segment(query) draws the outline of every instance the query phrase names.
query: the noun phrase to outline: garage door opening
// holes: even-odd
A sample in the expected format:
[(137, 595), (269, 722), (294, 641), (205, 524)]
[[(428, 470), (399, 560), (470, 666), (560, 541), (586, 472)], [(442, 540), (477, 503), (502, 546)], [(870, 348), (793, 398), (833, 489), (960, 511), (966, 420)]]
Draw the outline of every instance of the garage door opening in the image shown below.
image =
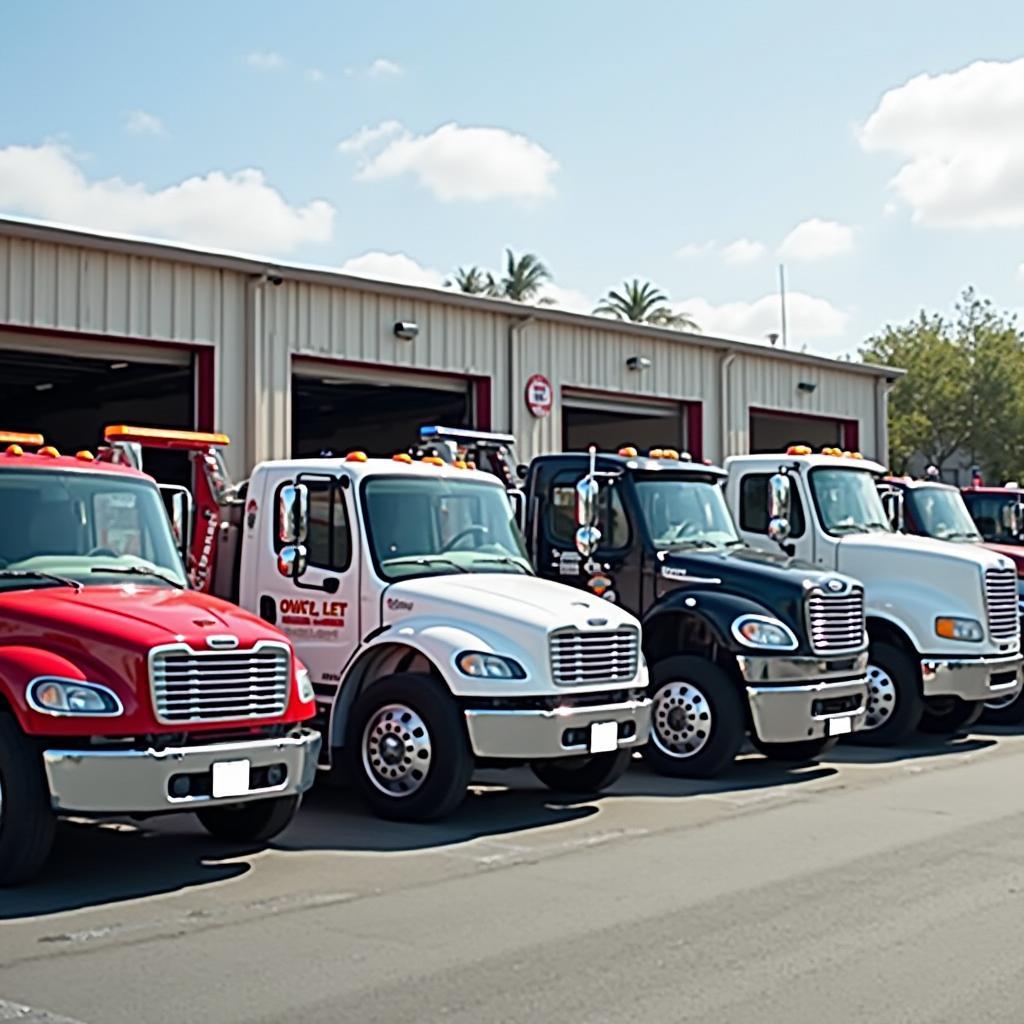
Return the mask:
[(686, 406), (676, 403), (661, 405), (634, 405), (573, 396), (565, 399), (562, 417), (562, 448), (567, 451), (584, 451), (592, 444), (602, 451), (615, 451), (628, 444), (643, 452), (652, 448), (675, 448), (679, 450), (688, 450)]
[(837, 447), (847, 450), (855, 450), (858, 446), (858, 424), (854, 421), (843, 419), (751, 410), (750, 417), (750, 451), (755, 454), (785, 451), (791, 445), (806, 445), (817, 451), (824, 447)]
[[(0, 426), (12, 430), (40, 433), (64, 454), (84, 449), (95, 450), (102, 440), (103, 430), (108, 424), (125, 423), (140, 426), (188, 429), (195, 427), (195, 396), (193, 356), (186, 352), (176, 353), (177, 362), (149, 362), (135, 357), (115, 358), (72, 357), (45, 352), (0, 349)], [(146, 452), (146, 469), (160, 480), (188, 484), (188, 461), (176, 453)]]
[(303, 373), (294, 375), (292, 389), (292, 457), (302, 458), (345, 454), (354, 450), (361, 450), (372, 456), (387, 456), (408, 450), (417, 440), (422, 426), (439, 424), (454, 427), (475, 427), (470, 390), (467, 382), (455, 382), (450, 386), (426, 386), (398, 381), (313, 377)]

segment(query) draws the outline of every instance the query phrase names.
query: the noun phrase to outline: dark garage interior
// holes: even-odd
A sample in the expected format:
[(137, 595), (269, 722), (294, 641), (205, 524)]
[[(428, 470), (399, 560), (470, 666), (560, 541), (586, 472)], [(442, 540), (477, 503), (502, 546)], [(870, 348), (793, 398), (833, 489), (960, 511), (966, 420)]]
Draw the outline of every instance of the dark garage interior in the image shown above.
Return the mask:
[(750, 415), (750, 452), (755, 454), (785, 451), (791, 445), (809, 445), (815, 452), (824, 447), (836, 447), (848, 449), (857, 447), (856, 432), (843, 420), (821, 417), (779, 414), (752, 411)]
[(434, 424), (470, 428), (474, 425), (468, 388), (461, 391), (363, 381), (323, 379), (296, 374), (292, 386), (292, 457), (318, 457), (325, 454), (340, 456), (354, 450), (361, 450), (372, 456), (387, 456), (408, 450), (417, 440), (419, 427)]
[(624, 412), (566, 404), (563, 410), (563, 451), (584, 451), (592, 444), (602, 451), (615, 451), (626, 445), (633, 446), (642, 452), (655, 448), (686, 449), (685, 426), (682, 406), (660, 410), (638, 410), (634, 412)]

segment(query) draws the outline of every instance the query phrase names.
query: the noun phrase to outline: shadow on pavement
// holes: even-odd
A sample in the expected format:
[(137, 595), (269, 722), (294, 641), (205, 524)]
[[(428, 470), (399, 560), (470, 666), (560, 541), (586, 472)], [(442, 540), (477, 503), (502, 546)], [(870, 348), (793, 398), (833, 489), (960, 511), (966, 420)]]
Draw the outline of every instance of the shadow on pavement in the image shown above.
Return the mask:
[[(997, 739), (979, 737), (975, 735), (960, 734), (951, 738), (920, 734), (904, 745), (892, 747), (877, 747), (852, 743), (841, 744), (825, 755), (822, 760), (832, 763), (841, 764), (883, 764), (930, 757), (957, 755), (979, 751), (996, 745)], [(972, 728), (972, 733), (978, 732)]]
[(256, 852), (253, 847), (228, 846), (199, 832), (171, 834), (149, 831), (145, 825), (74, 821), (60, 822), (53, 854), (41, 877), (24, 886), (0, 890), (0, 921), (36, 917), (168, 893), (240, 877), (250, 871), (250, 864), (234, 860), (218, 864), (220, 858), (235, 858)]

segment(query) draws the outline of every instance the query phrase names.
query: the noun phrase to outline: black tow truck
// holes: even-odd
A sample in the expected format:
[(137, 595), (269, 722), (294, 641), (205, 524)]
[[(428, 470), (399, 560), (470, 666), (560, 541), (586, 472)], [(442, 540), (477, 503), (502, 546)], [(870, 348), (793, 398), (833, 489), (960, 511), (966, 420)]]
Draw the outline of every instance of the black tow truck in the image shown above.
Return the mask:
[(819, 571), (783, 555), (752, 550), (741, 541), (721, 491), (724, 471), (671, 450), (560, 453), (538, 456), (528, 465), (515, 466), (513, 436), (426, 426), (414, 451), (491, 470), (505, 482), (519, 517), (536, 573), (615, 601), (643, 620), (643, 651), (649, 667), (654, 708), (652, 738), (643, 755), (659, 773), (682, 777), (711, 777), (726, 769), (747, 738), (767, 757), (795, 761), (811, 760), (860, 727), (866, 704), (867, 644), (862, 586), (850, 577)]

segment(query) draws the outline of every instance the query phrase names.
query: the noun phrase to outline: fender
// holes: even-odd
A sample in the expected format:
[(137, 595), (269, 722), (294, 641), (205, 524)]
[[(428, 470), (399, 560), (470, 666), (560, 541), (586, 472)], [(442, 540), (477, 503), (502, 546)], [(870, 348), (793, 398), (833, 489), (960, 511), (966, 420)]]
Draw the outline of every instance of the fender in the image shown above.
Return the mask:
[[(26, 646), (0, 647), (0, 694), (11, 708), (23, 731), (27, 733), (43, 733), (52, 720), (30, 709), (27, 703), (25, 693), (28, 683), (37, 676), (49, 675), (85, 681), (86, 677), (79, 667), (64, 657), (42, 649)], [(90, 720), (82, 718), (83, 723)]]
[(883, 580), (865, 590), (865, 618), (881, 620), (898, 629), (905, 635), (918, 654), (936, 653), (935, 648), (942, 648), (950, 652), (950, 644), (930, 632), (925, 635), (923, 627), (933, 627), (936, 615), (959, 615), (974, 619), (980, 618), (978, 608), (969, 604), (965, 606), (950, 595), (943, 595), (942, 605), (937, 603), (935, 590), (904, 578), (892, 581)]

